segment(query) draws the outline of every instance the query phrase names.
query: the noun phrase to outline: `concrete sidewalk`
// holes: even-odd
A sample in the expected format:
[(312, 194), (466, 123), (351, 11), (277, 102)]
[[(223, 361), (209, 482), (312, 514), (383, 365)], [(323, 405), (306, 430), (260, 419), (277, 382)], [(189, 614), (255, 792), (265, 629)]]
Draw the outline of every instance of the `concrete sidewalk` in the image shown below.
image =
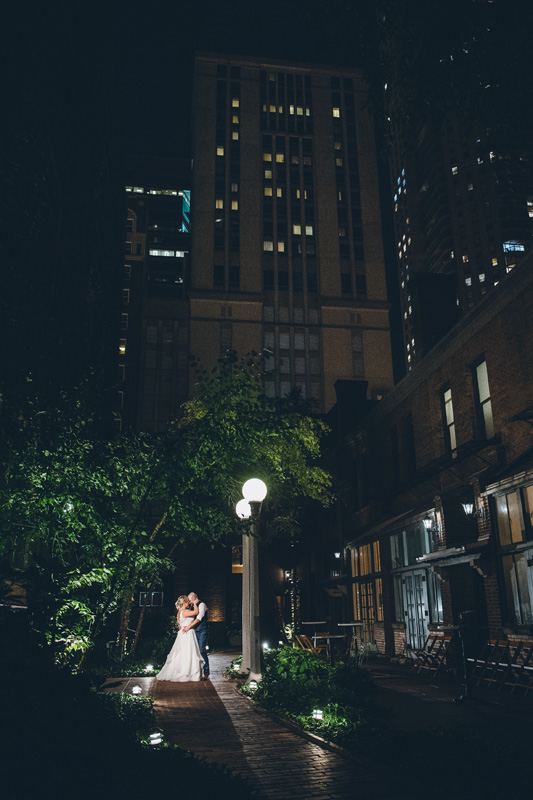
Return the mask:
[(222, 675), (233, 657), (230, 653), (210, 655), (211, 680), (207, 682), (176, 683), (154, 682), (151, 688), (156, 718), (167, 740), (209, 761), (226, 765), (231, 771), (240, 774), (258, 793), (259, 797), (292, 800), (394, 800), (398, 795), (379, 767), (364, 760), (331, 751), (289, 730), (238, 693), (234, 684)]

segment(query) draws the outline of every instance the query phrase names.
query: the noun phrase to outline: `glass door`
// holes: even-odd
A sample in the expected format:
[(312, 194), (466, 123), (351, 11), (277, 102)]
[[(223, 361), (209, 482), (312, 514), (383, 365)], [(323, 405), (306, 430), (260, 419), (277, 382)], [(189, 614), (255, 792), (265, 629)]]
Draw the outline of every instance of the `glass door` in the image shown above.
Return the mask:
[(408, 649), (421, 649), (424, 645), (428, 632), (429, 613), (428, 596), (426, 574), (424, 570), (413, 570), (402, 574), (402, 581), (404, 616), (406, 628), (406, 643)]

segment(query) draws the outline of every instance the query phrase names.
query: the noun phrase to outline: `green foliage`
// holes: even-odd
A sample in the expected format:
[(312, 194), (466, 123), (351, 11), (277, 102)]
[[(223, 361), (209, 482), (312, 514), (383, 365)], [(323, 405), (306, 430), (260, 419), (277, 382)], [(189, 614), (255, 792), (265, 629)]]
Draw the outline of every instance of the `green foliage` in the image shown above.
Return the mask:
[[(368, 672), (341, 662), (332, 666), (323, 659), (311, 652), (287, 646), (276, 650), (267, 651), (264, 655), (264, 668), (262, 680), (253, 694), (254, 699), (266, 707), (300, 720), (308, 728), (330, 726), (333, 731), (343, 727), (350, 730), (354, 725), (360, 725), (363, 717), (362, 710), (373, 688)], [(314, 708), (324, 709), (324, 721), (319, 724), (310, 717)]]
[(125, 617), (135, 587), (158, 581), (163, 572), (175, 569), (171, 554), (189, 543), (225, 541), (243, 529), (233, 510), (244, 480), (252, 475), (263, 476), (269, 488), (267, 505), (277, 520), (271, 530), (299, 527), (285, 506), (307, 498), (325, 505), (332, 499), (330, 474), (319, 464), (320, 442), (326, 430), (323, 423), (304, 414), (296, 402), (267, 400), (262, 388), (263, 359), (255, 354), (239, 360), (233, 353), (210, 372), (200, 372), (196, 393), (184, 407), (183, 417), (164, 434), (121, 434), (110, 440), (102, 435), (91, 406), (91, 393), (86, 385), (73, 393), (62, 392), (52, 408), (29, 394), (22, 405), (10, 398), (0, 408), (0, 438), (3, 469), (0, 478), (0, 558), (6, 594), (16, 584), (26, 593), (37, 628), (45, 633), (61, 661), (75, 665), (90, 648), (111, 613), (119, 608)]

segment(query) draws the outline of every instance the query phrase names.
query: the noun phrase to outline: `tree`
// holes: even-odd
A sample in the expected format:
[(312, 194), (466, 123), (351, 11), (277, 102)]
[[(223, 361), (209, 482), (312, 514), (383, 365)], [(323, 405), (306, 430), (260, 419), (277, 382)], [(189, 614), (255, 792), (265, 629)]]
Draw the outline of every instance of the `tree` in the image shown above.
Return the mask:
[(331, 479), (318, 462), (325, 425), (298, 410), (293, 403), (266, 399), (262, 386), (263, 358), (253, 354), (240, 360), (232, 353), (210, 372), (201, 371), (194, 397), (185, 405), (183, 417), (161, 435), (127, 433), (110, 440), (102, 437), (98, 423), (90, 408), (88, 391), (62, 395), (52, 409), (32, 398), (23, 411), (6, 403), (1, 411), (4, 421), (3, 479), (0, 488), (0, 558), (12, 565), (11, 578), (26, 586), (35, 625), (45, 633), (60, 658), (77, 660), (91, 646), (111, 612), (121, 610), (121, 641), (124, 645), (134, 589), (142, 582), (150, 584), (173, 565), (169, 558), (173, 548), (189, 541), (223, 542), (238, 526), (232, 507), (244, 480), (252, 474), (263, 476), (268, 485), (270, 507), (280, 509), (304, 496), (325, 505), (331, 500)]

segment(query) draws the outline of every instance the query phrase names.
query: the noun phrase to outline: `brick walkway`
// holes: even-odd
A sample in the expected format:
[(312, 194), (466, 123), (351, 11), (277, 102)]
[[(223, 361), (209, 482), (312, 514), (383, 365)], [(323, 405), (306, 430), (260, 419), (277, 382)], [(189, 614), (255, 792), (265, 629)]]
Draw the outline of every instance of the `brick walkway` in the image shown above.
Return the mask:
[(174, 683), (154, 682), (151, 688), (157, 722), (164, 732), (167, 740), (209, 761), (224, 764), (232, 771), (238, 773), (257, 789), (261, 797), (283, 800), (394, 800), (397, 795), (384, 777), (380, 767), (330, 751), (292, 732), (252, 705), (236, 691), (234, 684), (222, 675), (232, 656), (227, 654), (210, 655), (211, 677), (209, 682)]

